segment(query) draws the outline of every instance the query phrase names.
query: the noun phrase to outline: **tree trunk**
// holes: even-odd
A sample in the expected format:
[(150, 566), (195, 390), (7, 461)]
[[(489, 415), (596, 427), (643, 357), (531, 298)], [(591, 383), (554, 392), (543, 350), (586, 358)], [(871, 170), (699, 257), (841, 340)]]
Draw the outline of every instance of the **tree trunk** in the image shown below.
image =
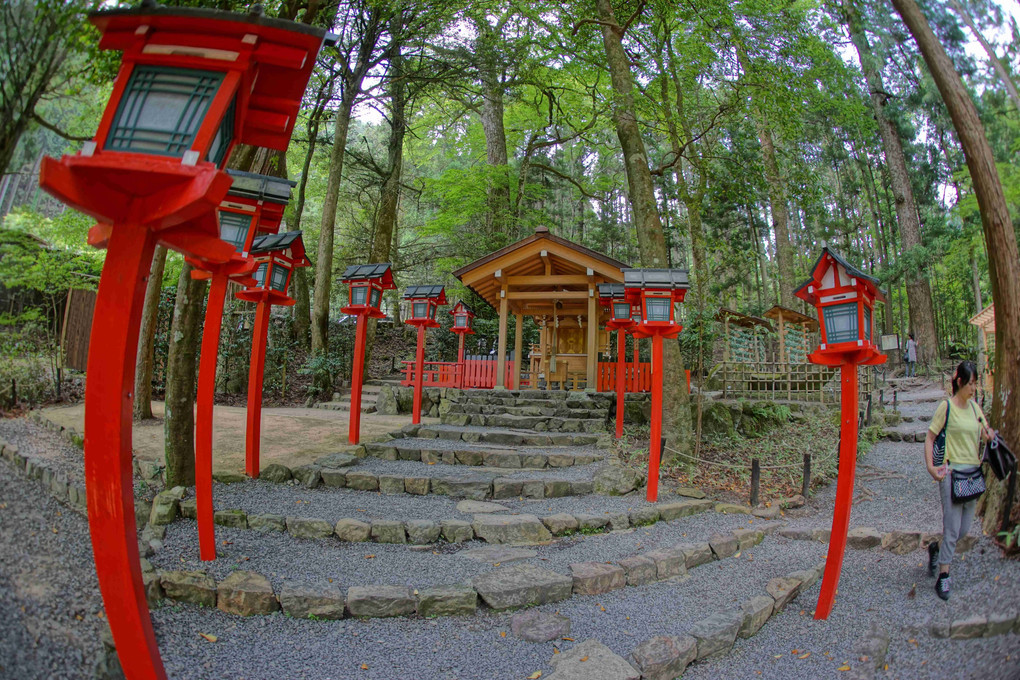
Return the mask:
[[(906, 253), (922, 247), (921, 227), (901, 140), (894, 123), (886, 114), (885, 107), (888, 95), (881, 77), (882, 59), (872, 50), (854, 0), (844, 0), (843, 7), (847, 26), (858, 53), (869, 91), (872, 107), (882, 139), (892, 189), (897, 220), (900, 229), (902, 250)], [(919, 360), (926, 362), (936, 360), (938, 352), (938, 338), (935, 328), (931, 291), (924, 270), (915, 266), (907, 276), (906, 280), (909, 312), (920, 354)]]
[(762, 158), (765, 169), (765, 178), (767, 183), (776, 241), (780, 302), (784, 307), (793, 308), (795, 301), (793, 292), (797, 283), (794, 279), (793, 247), (790, 241), (789, 226), (789, 216), (785, 184), (779, 169), (771, 131), (763, 114), (759, 112), (753, 116), (762, 151)]
[[(621, 42), (623, 29), (617, 25), (610, 0), (597, 0), (596, 4), (614, 92), (613, 118), (624, 156), (628, 184), (641, 261), (643, 267), (668, 267), (668, 259), (662, 226), (657, 207), (653, 183), (643, 142), (635, 113), (633, 76), (630, 70), (630, 62)], [(690, 455), (693, 447), (690, 406), (679, 343), (667, 340), (664, 344), (663, 430), (671, 446), (685, 455)]]
[[(975, 301), (975, 314), (979, 313), (984, 309), (983, 305), (982, 294), (980, 286), (980, 277), (977, 264), (976, 255), (976, 247), (972, 244), (970, 248), (970, 261), (972, 277), (972, 285)], [(983, 329), (977, 328), (977, 335), (978, 359), (977, 364), (979, 375), (983, 375), (986, 365), (986, 355), (985, 334)], [(983, 382), (983, 378), (979, 378), (979, 382)]]
[[(995, 387), (990, 420), (1014, 451), (1020, 451), (1020, 410), (1014, 401), (1020, 396), (1020, 285), (1020, 257), (1015, 234), (993, 155), (977, 111), (967, 90), (949, 58), (914, 0), (893, 0), (893, 4), (914, 37), (950, 114), (965, 157), (980, 210), (988, 257), (993, 300), (996, 312)], [(988, 490), (978, 505), (983, 514), (983, 528), (988, 533), (996, 533), (1002, 523), (1020, 521), (1020, 503), (1014, 502), (1013, 508), (1005, 507), (1005, 485), (989, 473), (987, 477)], [(1014, 474), (1008, 481), (1015, 483)]]
[(133, 420), (143, 420), (153, 418), (151, 406), (152, 392), (152, 381), (154, 358), (154, 341), (158, 320), (163, 276), (167, 254), (166, 246), (156, 245), (145, 294), (136, 364), (135, 383), (135, 393), (133, 405)]
[[(334, 229), (349, 126), (353, 107), (362, 89), (364, 79), (371, 65), (371, 57), (379, 37), (381, 17), (381, 8), (371, 8), (365, 31), (359, 47), (356, 65), (344, 78), (344, 89), (336, 116), (333, 146), (330, 159), (330, 169), (323, 203), (315, 273), (311, 336), (313, 354), (323, 354), (327, 352), (329, 311), (333, 270)], [(328, 391), (329, 386), (318, 383), (317, 388)]]
[(478, 17), (474, 22), (478, 36), (475, 45), (482, 87), (481, 121), (486, 143), (486, 154), (490, 177), (487, 193), (488, 213), (486, 217), (486, 235), (501, 237), (508, 242), (507, 224), (511, 211), (510, 201), (508, 157), (504, 123), (504, 89), (496, 46), (498, 36), (492, 29), (485, 17)]
[(193, 280), (190, 275), (193, 268), (185, 263), (178, 281), (176, 298), (170, 334), (167, 367), (164, 431), (167, 487), (193, 485), (195, 477), (194, 446), (194, 411), (198, 358), (201, 335), (203, 309), (206, 296), (206, 282)]
[(996, 73), (1002, 82), (1007, 93), (1018, 113), (1020, 113), (1020, 94), (1002, 62), (996, 55), (994, 50), (977, 27), (968, 13), (958, 0), (950, 0), (950, 4), (974, 35), (986, 53)]

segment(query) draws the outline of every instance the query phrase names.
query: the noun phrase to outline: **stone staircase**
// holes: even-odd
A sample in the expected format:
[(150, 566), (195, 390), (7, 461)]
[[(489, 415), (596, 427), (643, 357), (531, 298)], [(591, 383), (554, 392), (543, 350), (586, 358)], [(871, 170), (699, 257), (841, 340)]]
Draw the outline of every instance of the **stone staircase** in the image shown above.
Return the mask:
[(537, 432), (573, 432), (596, 433), (605, 432), (612, 398), (610, 394), (535, 390), (507, 391), (481, 390), (465, 390), (449, 393), (447, 399), (440, 404), (440, 419), (443, 424), (460, 427), (473, 426), (496, 428), (529, 429)]
[[(373, 413), (377, 410), (375, 405), (382, 388), (381, 381), (369, 381), (362, 387), (362, 398), (361, 409), (362, 413)], [(343, 388), (343, 390), (338, 392), (334, 392), (330, 401), (324, 402), (319, 402), (314, 404), (314, 408), (329, 410), (337, 410), (350, 411), (351, 392), (351, 388)]]

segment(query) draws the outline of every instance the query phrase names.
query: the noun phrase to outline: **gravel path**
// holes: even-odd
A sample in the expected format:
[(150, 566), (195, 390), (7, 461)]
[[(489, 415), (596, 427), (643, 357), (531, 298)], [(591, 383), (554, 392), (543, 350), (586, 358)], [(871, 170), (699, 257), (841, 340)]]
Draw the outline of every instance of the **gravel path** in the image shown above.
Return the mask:
[[(407, 545), (364, 543), (345, 543), (335, 539), (304, 540), (277, 533), (263, 535), (254, 531), (216, 527), (218, 558), (215, 562), (200, 562), (197, 552), (197, 525), (190, 521), (177, 521), (168, 528), (164, 546), (151, 560), (156, 567), (166, 569), (204, 569), (221, 579), (237, 568), (262, 572), (277, 586), (287, 579), (332, 578), (342, 589), (352, 585), (409, 585), (418, 587), (463, 582), (479, 574), (493, 569), (493, 564), (465, 558), (460, 552), (491, 545), (477, 540), (456, 546), (429, 547), (422, 552)], [(706, 540), (713, 534), (755, 525), (744, 516), (702, 513), (669, 523), (662, 523), (625, 532), (576, 536), (545, 546), (527, 546), (538, 554), (528, 562), (567, 574), (571, 563), (591, 561), (612, 561), (683, 541)], [(813, 545), (816, 552), (825, 546)]]
[(22, 454), (35, 457), (45, 461), (48, 467), (64, 472), (70, 482), (82, 485), (84, 478), (84, 461), (82, 449), (63, 440), (55, 433), (41, 427), (25, 418), (16, 419), (0, 419), (0, 437), (8, 442), (17, 446)]
[[(106, 627), (94, 569), (87, 521), (43, 492), (38, 483), (26, 481), (7, 461), (0, 460), (0, 678), (77, 680), (90, 677), (97, 657), (102, 650), (101, 635)], [(6, 439), (12, 430), (12, 421), (1, 421)]]
[[(385, 495), (377, 492), (321, 487), (310, 489), (291, 484), (278, 484), (262, 481), (248, 480), (232, 484), (214, 484), (214, 504), (217, 509), (241, 509), (248, 513), (321, 518), (334, 521), (346, 517), (401, 520), (420, 519), (468, 519), (472, 517), (456, 511), (458, 499), (432, 494), (425, 496), (406, 494)], [(638, 491), (626, 496), (615, 497), (595, 495), (536, 499), (487, 499), (508, 508), (511, 512), (545, 515), (563, 512), (597, 514), (628, 511), (649, 505)], [(684, 498), (660, 492), (659, 502), (679, 500)]]

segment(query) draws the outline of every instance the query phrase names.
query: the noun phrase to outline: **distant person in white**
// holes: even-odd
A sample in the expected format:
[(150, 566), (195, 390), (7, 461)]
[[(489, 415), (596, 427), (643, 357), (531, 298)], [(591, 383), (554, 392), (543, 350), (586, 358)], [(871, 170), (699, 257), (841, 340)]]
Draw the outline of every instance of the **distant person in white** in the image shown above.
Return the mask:
[(906, 377), (911, 377), (915, 376), (915, 367), (917, 360), (917, 353), (918, 347), (913, 334), (909, 333), (906, 345), (906, 352), (905, 356), (907, 365), (906, 373)]

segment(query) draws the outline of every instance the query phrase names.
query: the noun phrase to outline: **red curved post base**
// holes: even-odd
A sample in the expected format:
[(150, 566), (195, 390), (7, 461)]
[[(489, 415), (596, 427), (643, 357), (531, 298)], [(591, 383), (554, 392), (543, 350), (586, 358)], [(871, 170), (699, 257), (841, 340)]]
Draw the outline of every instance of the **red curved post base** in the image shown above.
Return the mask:
[(622, 438), (624, 418), (625, 396), (625, 330), (621, 328), (617, 330), (617, 355), (616, 378), (617, 405), (616, 408), (616, 428), (615, 437), (618, 439)]
[(156, 239), (149, 229), (119, 223), (111, 234), (98, 291), (90, 340), (85, 397), (84, 461), (89, 525), (97, 575), (107, 617), (123, 670), (127, 678), (146, 680), (162, 680), (166, 678), (151, 622), (140, 570), (132, 475), (132, 421), (133, 389), (139, 329), (146, 284)]
[(212, 476), (213, 409), (218, 351), (224, 302), (228, 279), (225, 274), (213, 273), (207, 303), (203, 333), (197, 392), (196, 436), (195, 445), (195, 488), (200, 559), (204, 561), (216, 560), (215, 533), (213, 521)]
[(828, 551), (821, 589), (814, 617), (817, 621), (827, 619), (832, 609), (839, 580), (846, 543), (853, 496), (858, 435), (858, 384), (856, 363), (843, 363), (841, 367), (841, 419), (839, 459), (836, 498)]
[(271, 305), (268, 301), (262, 300), (257, 303), (251, 351), (247, 399), (246, 422), (246, 449), (245, 470), (247, 475), (255, 480), (260, 475), (260, 451), (261, 415), (266, 347)]
[(358, 312), (356, 330), (355, 345), (353, 354), (352, 377), (349, 422), (349, 444), (358, 444), (360, 439), (360, 421), (363, 377), (364, 373), (364, 358), (367, 330), (367, 314)]

